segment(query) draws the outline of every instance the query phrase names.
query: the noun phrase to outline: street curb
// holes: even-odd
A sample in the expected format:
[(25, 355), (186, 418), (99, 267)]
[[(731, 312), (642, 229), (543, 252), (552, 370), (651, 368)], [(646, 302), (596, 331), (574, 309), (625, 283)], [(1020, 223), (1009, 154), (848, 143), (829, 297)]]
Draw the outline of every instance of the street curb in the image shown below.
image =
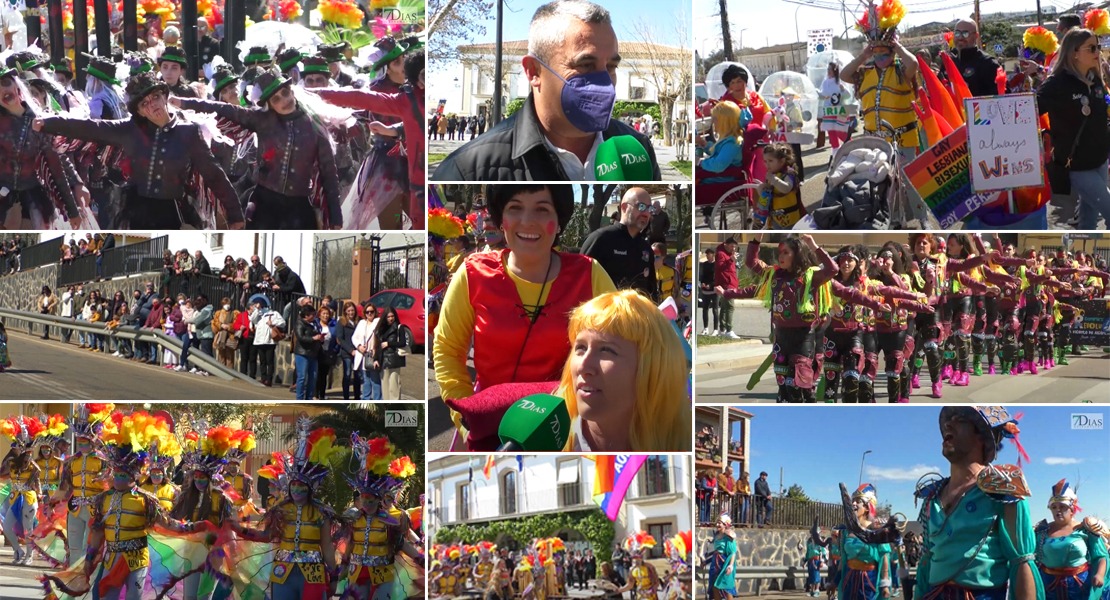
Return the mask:
[(701, 363), (695, 365), (696, 372), (700, 374), (719, 371), (743, 369), (750, 369), (758, 366), (762, 364), (766, 357), (764, 356), (758, 356), (756, 357), (746, 357)]

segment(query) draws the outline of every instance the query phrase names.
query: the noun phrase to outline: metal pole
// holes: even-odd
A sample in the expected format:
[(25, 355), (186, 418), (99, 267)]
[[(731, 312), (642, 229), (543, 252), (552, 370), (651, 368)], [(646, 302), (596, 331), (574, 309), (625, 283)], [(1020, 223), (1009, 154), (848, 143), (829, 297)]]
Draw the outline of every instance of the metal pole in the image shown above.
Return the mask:
[(1036, 7), (1037, 5), (1037, 20), (1038, 26), (1043, 26), (1043, 17), (1041, 8), (1041, 4), (1040, 0), (1037, 0)]
[(61, 0), (48, 0), (48, 17), (51, 64), (57, 64), (62, 62), (65, 58), (63, 23), (63, 5)]
[(89, 60), (84, 56), (88, 51), (88, 23), (87, 4), (83, 2), (73, 2), (74, 55), (74, 61), (75, 89), (84, 90), (86, 78), (85, 69)]
[(107, 0), (94, 0), (95, 32), (97, 43), (97, 55), (106, 57), (111, 55), (111, 43), (110, 14)]
[(137, 0), (123, 0), (123, 46), (126, 51), (137, 51)]
[(503, 36), (503, 0), (497, 0), (496, 23), (495, 59), (494, 74), (494, 88), (493, 109), (491, 127), (500, 122), (503, 112), (501, 92), (502, 88), (502, 70), (503, 50), (502, 46)]
[(977, 31), (981, 31), (980, 14), (980, 0), (974, 0), (974, 19)]
[(245, 39), (246, 19), (246, 6), (244, 2), (232, 0), (226, 3), (229, 9), (234, 5), (233, 17), (225, 13), (225, 47), (228, 54), (225, 59), (237, 68), (242, 68), (243, 65), (239, 59), (239, 54), (236, 48), (237, 44)]
[(26, 35), (28, 46), (42, 46), (41, 37), (41, 12), (39, 8), (39, 0), (26, 0), (26, 10), (24, 18), (27, 33)]
[(864, 463), (866, 456), (872, 452), (872, 450), (868, 450), (863, 453), (861, 460), (861, 465), (860, 470), (859, 481), (858, 485), (862, 485), (862, 475), (864, 467)]
[(191, 81), (196, 81), (200, 65), (199, 48), (196, 32), (196, 28), (198, 17), (196, 0), (183, 0), (181, 4), (182, 12), (182, 45), (187, 59), (186, 78)]

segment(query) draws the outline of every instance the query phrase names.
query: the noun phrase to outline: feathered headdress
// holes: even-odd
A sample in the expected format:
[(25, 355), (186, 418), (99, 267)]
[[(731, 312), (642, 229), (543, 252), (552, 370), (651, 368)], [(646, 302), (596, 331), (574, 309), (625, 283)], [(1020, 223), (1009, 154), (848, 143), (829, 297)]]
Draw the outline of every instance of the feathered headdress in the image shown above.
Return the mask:
[(114, 413), (102, 433), (102, 438), (106, 445), (108, 463), (115, 469), (128, 472), (137, 480), (141, 473), (147, 459), (153, 449), (166, 447), (171, 444), (168, 440), (174, 437), (169, 425), (163, 416), (152, 415), (145, 411), (137, 411), (127, 415)]
[(1049, 510), (1055, 504), (1066, 504), (1071, 506), (1074, 512), (1080, 512), (1076, 490), (1064, 479), (1062, 479), (1052, 486), (1052, 494), (1049, 500), (1048, 505)]
[(51, 416), (41, 415), (39, 420), (44, 424), (44, 428), (37, 436), (35, 442), (41, 445), (47, 445), (52, 446), (63, 439), (63, 435), (69, 428), (67, 421), (61, 414), (56, 414)]
[(457, 238), (464, 234), (464, 224), (463, 220), (452, 214), (447, 208), (433, 208), (429, 210), (428, 219), (428, 233), (439, 241), (442, 241)]
[(275, 461), (282, 461), (285, 474), (285, 488), (294, 481), (302, 481), (315, 491), (330, 471), (330, 457), (340, 449), (335, 445), (336, 437), (335, 432), (330, 428), (311, 429), (311, 421), (305, 412), (297, 417), (297, 437), (295, 447), (291, 455), (281, 454), (274, 454)]
[(868, 506), (868, 509), (871, 516), (874, 517), (877, 507), (877, 493), (875, 487), (869, 483), (862, 483), (852, 495), (852, 500), (859, 500)]
[(36, 437), (46, 429), (46, 426), (37, 418), (20, 415), (0, 421), (0, 433), (13, 439), (12, 447), (21, 450), (27, 450), (34, 442)]
[(905, 8), (900, 0), (882, 0), (877, 6), (874, 2), (869, 2), (863, 15), (856, 23), (856, 28), (866, 36), (870, 42), (888, 43), (893, 41), (897, 34), (897, 27), (906, 14)]
[(175, 463), (175, 459), (182, 455), (182, 449), (175, 436), (169, 435), (165, 437), (157, 439), (152, 442), (147, 459), (147, 468), (148, 472), (155, 468), (159, 468), (166, 474), (166, 478), (170, 479)]
[(671, 538), (665, 541), (664, 545), (666, 553), (671, 562), (673, 570), (677, 573), (687, 573), (690, 568), (690, 552), (692, 548), (692, 531), (688, 530), (680, 532)]
[(96, 439), (116, 407), (111, 403), (88, 403), (86, 404), (78, 404), (75, 408), (71, 422), (71, 426), (76, 437), (84, 437)]
[(253, 431), (240, 429), (233, 432), (231, 440), (231, 445), (227, 453), (227, 462), (232, 462), (241, 463), (257, 445), (255, 436)]
[(1088, 10), (1084, 17), (1084, 27), (1090, 30), (1097, 36), (1102, 36), (1110, 34), (1110, 14), (1107, 10), (1099, 8)]
[(487, 541), (481, 541), (476, 544), (476, 548), (479, 554), (484, 557), (496, 552), (497, 546), (491, 542)]
[(986, 457), (988, 463), (993, 461), (1002, 447), (1003, 440), (1011, 440), (1018, 452), (1018, 465), (1022, 465), (1022, 460), (1031, 461), (1019, 438), (1020, 430), (1018, 424), (1022, 416), (1020, 413), (1012, 417), (1003, 406), (946, 406), (940, 411), (939, 422), (941, 426), (948, 420), (956, 416), (963, 416), (973, 423), (980, 434), (990, 440), (991, 455)]
[(206, 420), (199, 419), (191, 422), (191, 429), (184, 437), (184, 453), (181, 463), (181, 467), (184, 472), (190, 472), (197, 469), (201, 463), (204, 450), (203, 446), (206, 439), (209, 427)]
[(415, 466), (408, 456), (397, 456), (395, 446), (385, 437), (366, 439), (360, 437), (355, 431), (351, 436), (352, 454), (358, 465), (358, 472), (355, 478), (347, 478), (349, 483), (361, 493), (369, 493), (379, 496), (395, 494), (403, 487), (408, 477), (415, 473)]
[(1043, 64), (1047, 57), (1056, 53), (1059, 47), (1059, 43), (1055, 33), (1040, 26), (1035, 26), (1027, 29), (1023, 35), (1023, 49), (1022, 54), (1025, 59), (1030, 60)]
[(649, 549), (656, 546), (656, 541), (653, 536), (645, 531), (641, 531), (636, 533), (631, 534), (625, 539), (624, 544), (625, 549), (630, 553), (634, 555), (638, 555), (642, 553), (644, 549)]

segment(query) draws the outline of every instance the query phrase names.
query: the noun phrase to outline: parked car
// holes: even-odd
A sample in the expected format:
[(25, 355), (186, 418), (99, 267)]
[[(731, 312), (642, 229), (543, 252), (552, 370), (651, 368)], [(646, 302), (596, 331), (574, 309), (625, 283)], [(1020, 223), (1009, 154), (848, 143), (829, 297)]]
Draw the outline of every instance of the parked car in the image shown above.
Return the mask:
[(381, 291), (370, 298), (369, 302), (380, 311), (391, 307), (396, 309), (402, 326), (406, 327), (409, 331), (413, 347), (419, 347), (422, 351), (425, 345), (426, 325), (426, 302), (424, 289), (401, 288)]

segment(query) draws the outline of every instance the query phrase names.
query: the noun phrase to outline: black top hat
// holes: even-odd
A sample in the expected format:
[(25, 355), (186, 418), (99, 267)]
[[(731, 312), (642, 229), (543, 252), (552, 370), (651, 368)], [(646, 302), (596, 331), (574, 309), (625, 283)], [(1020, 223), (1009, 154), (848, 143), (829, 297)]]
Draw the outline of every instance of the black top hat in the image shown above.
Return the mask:
[(1078, 28), (1082, 26), (1082, 22), (1079, 16), (1074, 14), (1065, 14), (1058, 17), (1057, 29), (1067, 28), (1069, 29), (1074, 28)]
[(133, 115), (137, 115), (140, 102), (147, 96), (154, 92), (160, 91), (168, 95), (168, 85), (163, 81), (156, 77), (154, 73), (147, 72), (145, 73), (140, 73), (129, 78), (125, 91), (127, 96), (128, 110)]
[(153, 62), (145, 52), (132, 51), (128, 51), (125, 55), (124, 61), (128, 63), (130, 69), (129, 76), (134, 76), (140, 73), (149, 72), (153, 71)]
[(319, 54), (325, 58), (329, 63), (334, 62), (339, 62), (345, 60), (343, 52), (347, 46), (346, 42), (339, 42), (332, 44), (320, 44), (318, 47)]
[(6, 62), (7, 66), (21, 73), (39, 67), (49, 65), (49, 60), (47, 56), (30, 50), (24, 50), (12, 54), (7, 57)]
[[(269, 99), (278, 91), (282, 88), (290, 85), (291, 81), (283, 76), (276, 68), (272, 67), (265, 70), (256, 77), (253, 83), (254, 89), (257, 93), (256, 105), (260, 106), (266, 106)], [(256, 95), (252, 92), (252, 98)]]
[(119, 85), (122, 83), (116, 77), (116, 64), (106, 57), (96, 56), (87, 53), (83, 53), (89, 62), (84, 71), (89, 75), (104, 82), (114, 85)]
[(244, 59), (243, 62), (245, 66), (261, 65), (266, 66), (270, 65), (272, 61), (269, 51), (266, 47), (256, 46), (250, 48), (247, 55)]
[(57, 73), (62, 73), (67, 75), (73, 78), (73, 71), (68, 60), (64, 58), (59, 61), (51, 64), (51, 68)]
[(212, 78), (213, 86), (213, 95), (218, 97), (222, 90), (228, 86), (239, 81), (240, 78), (238, 74), (234, 72), (230, 65), (220, 65), (215, 71)]
[(0, 65), (0, 79), (8, 77), (12, 77), (13, 78), (17, 76), (17, 73), (14, 68), (5, 67)]
[(302, 75), (313, 74), (321, 74), (331, 79), (331, 74), (327, 59), (322, 56), (311, 56), (303, 59), (303, 64)]
[(424, 43), (415, 37), (409, 37), (399, 41), (389, 37), (384, 37), (373, 44), (384, 53), (371, 65), (371, 71), (376, 71), (398, 58), (410, 52), (418, 50), (424, 47)]
[(274, 61), (277, 65), (282, 73), (287, 73), (299, 63), (305, 56), (298, 50), (294, 48), (287, 48), (277, 54)]
[(168, 61), (178, 63), (184, 67), (186, 67), (188, 63), (187, 58), (182, 48), (175, 46), (168, 46), (158, 60), (158, 64)]

